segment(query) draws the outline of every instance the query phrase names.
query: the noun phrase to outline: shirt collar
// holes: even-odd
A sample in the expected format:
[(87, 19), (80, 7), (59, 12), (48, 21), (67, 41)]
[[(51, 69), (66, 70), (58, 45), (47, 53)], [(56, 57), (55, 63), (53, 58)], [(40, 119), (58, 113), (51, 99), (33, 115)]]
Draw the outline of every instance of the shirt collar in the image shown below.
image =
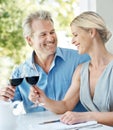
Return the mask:
[[(60, 57), (61, 59), (65, 61), (65, 58), (61, 50), (61, 48), (57, 47), (55, 57), (54, 59), (56, 59), (56, 57)], [(30, 65), (33, 66), (35, 65), (34, 56), (36, 55), (35, 51), (33, 51), (31, 57), (28, 62), (29, 62)]]
[(63, 60), (65, 61), (65, 58), (61, 50), (62, 49), (58, 47), (56, 51), (55, 58), (58, 57), (59, 57)]
[(29, 59), (28, 58), (26, 62), (28, 66), (29, 66), (34, 68), (35, 66), (34, 58), (35, 52), (36, 51), (33, 51), (30, 58)]

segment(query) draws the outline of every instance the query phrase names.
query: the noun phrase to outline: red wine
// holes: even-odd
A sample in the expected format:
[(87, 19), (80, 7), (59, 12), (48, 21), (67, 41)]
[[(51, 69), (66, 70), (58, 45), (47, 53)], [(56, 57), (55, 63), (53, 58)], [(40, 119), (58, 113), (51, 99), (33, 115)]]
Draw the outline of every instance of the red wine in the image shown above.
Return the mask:
[(35, 85), (38, 81), (39, 80), (39, 76), (34, 76), (30, 77), (26, 77), (26, 81), (31, 85)]
[(9, 79), (9, 81), (12, 86), (16, 86), (20, 85), (23, 80), (23, 78), (16, 78), (12, 79)]

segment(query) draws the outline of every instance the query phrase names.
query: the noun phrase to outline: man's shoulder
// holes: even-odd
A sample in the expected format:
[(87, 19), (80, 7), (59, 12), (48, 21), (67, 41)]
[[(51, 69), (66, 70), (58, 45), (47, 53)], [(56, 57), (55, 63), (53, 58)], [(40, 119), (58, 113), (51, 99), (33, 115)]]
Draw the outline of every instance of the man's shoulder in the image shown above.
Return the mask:
[(25, 67), (31, 67), (32, 65), (32, 60), (30, 56), (29, 58), (26, 58), (21, 64), (20, 62), (19, 69), (20, 70)]
[(68, 57), (66, 56), (70, 56), (78, 58), (87, 58), (88, 57), (89, 59), (89, 55), (87, 54), (80, 54), (79, 55), (78, 50), (73, 49), (69, 48), (64, 48), (58, 47), (57, 50), (58, 54), (63, 54), (61, 55)]
[(79, 54), (77, 50), (73, 49), (65, 48), (60, 48), (59, 46), (58, 51), (61, 57), (61, 54), (63, 58), (67, 60), (68, 59), (73, 61), (73, 63), (75, 59), (75, 62), (80, 62), (81, 63), (85, 61), (88, 61), (90, 58), (88, 54)]
[(78, 54), (78, 51), (74, 49), (68, 48), (59, 47), (56, 49), (63, 53)]

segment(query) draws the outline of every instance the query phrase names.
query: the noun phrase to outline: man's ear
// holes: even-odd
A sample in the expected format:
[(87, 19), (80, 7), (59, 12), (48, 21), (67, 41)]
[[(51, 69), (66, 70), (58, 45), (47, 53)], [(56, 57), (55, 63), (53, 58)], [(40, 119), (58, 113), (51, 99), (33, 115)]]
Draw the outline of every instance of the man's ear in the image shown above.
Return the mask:
[(31, 37), (27, 36), (26, 39), (27, 43), (31, 46), (32, 46), (32, 42)]
[(98, 31), (94, 28), (90, 28), (92, 29), (89, 29), (89, 32), (92, 38), (95, 37), (95, 36), (97, 32)]

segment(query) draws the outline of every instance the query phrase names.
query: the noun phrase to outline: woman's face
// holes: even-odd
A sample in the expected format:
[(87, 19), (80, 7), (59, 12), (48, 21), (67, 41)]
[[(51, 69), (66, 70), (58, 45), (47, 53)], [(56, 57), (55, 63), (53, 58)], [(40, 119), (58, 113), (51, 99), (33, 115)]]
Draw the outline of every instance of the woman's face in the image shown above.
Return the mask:
[(92, 40), (90, 31), (88, 30), (83, 29), (74, 25), (71, 26), (71, 31), (73, 35), (72, 40), (72, 44), (73, 44), (77, 47), (79, 54), (84, 54), (89, 52), (92, 45), (91, 42), (92, 44)]

